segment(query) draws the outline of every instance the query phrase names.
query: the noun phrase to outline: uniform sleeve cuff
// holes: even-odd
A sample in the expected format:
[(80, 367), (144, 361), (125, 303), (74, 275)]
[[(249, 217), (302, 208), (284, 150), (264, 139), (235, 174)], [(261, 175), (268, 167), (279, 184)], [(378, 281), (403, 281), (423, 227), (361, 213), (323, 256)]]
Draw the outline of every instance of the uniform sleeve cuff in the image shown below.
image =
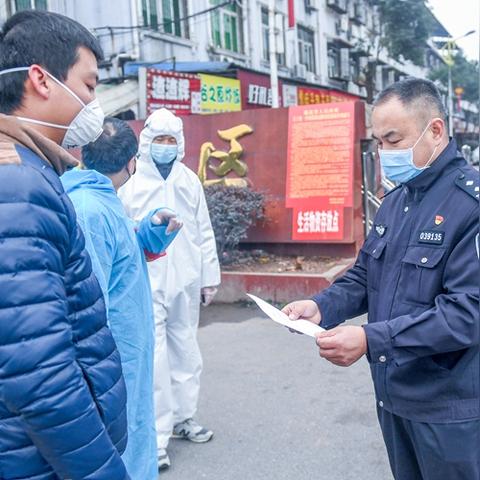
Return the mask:
[(161, 258), (165, 256), (166, 256), (166, 252), (158, 253), (153, 253), (145, 249), (144, 248), (144, 253), (146, 261), (148, 262), (152, 262)]
[(392, 341), (387, 322), (377, 322), (363, 325), (367, 339), (368, 352), (367, 357), (370, 363), (383, 363), (391, 361), (393, 358), (393, 348)]
[(316, 304), (320, 312), (321, 316), (320, 326), (325, 329), (330, 329), (335, 327), (339, 324), (338, 317), (330, 306), (331, 304), (325, 296), (324, 293), (321, 293), (316, 295), (311, 298)]

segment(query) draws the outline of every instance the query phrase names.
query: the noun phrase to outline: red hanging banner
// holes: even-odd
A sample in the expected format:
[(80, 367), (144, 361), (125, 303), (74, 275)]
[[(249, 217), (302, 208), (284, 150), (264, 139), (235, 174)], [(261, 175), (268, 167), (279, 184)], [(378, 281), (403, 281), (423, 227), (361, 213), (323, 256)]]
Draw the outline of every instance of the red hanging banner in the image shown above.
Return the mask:
[(288, 0), (288, 27), (291, 28), (295, 27), (295, 15), (294, 4), (294, 0)]

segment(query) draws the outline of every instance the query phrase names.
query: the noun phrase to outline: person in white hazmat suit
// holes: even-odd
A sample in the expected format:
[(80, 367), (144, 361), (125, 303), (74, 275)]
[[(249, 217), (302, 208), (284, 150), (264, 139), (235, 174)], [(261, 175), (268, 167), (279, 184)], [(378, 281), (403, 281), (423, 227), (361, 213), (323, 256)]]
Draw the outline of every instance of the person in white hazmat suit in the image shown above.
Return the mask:
[(182, 163), (185, 152), (185, 145), (182, 120), (166, 109), (159, 109), (149, 116), (141, 133), (136, 175), (118, 192), (129, 216), (134, 220), (141, 220), (145, 214), (161, 204), (177, 212), (184, 226), (165, 257), (148, 265), (153, 295), (156, 331), (155, 360), (155, 403), (159, 470), (170, 467), (170, 460), (166, 451), (170, 437), (182, 438), (198, 443), (208, 442), (214, 433), (193, 420), (197, 407), (202, 367), (202, 359), (197, 340), (197, 332), (201, 302), (207, 306), (212, 300), (220, 283), (220, 270), (214, 235), (202, 185), (196, 174)]

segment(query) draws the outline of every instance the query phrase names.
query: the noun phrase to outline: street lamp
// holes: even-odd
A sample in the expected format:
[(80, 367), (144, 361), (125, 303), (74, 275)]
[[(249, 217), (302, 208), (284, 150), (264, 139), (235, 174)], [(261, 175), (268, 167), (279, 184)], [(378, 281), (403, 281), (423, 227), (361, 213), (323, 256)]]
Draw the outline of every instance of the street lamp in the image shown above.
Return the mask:
[(452, 68), (454, 64), (453, 50), (457, 41), (462, 39), (475, 33), (477, 30), (472, 30), (462, 35), (454, 38), (452, 37), (433, 37), (433, 42), (445, 42), (444, 46), (440, 49), (448, 68), (448, 106), (449, 128), (449, 136), (453, 138), (453, 98), (452, 75)]

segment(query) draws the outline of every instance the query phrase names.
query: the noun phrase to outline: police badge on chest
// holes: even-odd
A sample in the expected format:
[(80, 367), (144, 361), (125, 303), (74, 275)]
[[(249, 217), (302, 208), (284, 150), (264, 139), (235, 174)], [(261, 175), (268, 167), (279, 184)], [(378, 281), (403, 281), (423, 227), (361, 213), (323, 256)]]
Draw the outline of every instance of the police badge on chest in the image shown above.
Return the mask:
[(445, 219), (442, 215), (436, 215), (434, 219), (434, 227), (429, 229), (419, 230), (417, 238), (418, 243), (438, 245), (442, 245), (444, 241), (445, 234), (445, 230), (439, 230), (435, 227), (442, 225)]

